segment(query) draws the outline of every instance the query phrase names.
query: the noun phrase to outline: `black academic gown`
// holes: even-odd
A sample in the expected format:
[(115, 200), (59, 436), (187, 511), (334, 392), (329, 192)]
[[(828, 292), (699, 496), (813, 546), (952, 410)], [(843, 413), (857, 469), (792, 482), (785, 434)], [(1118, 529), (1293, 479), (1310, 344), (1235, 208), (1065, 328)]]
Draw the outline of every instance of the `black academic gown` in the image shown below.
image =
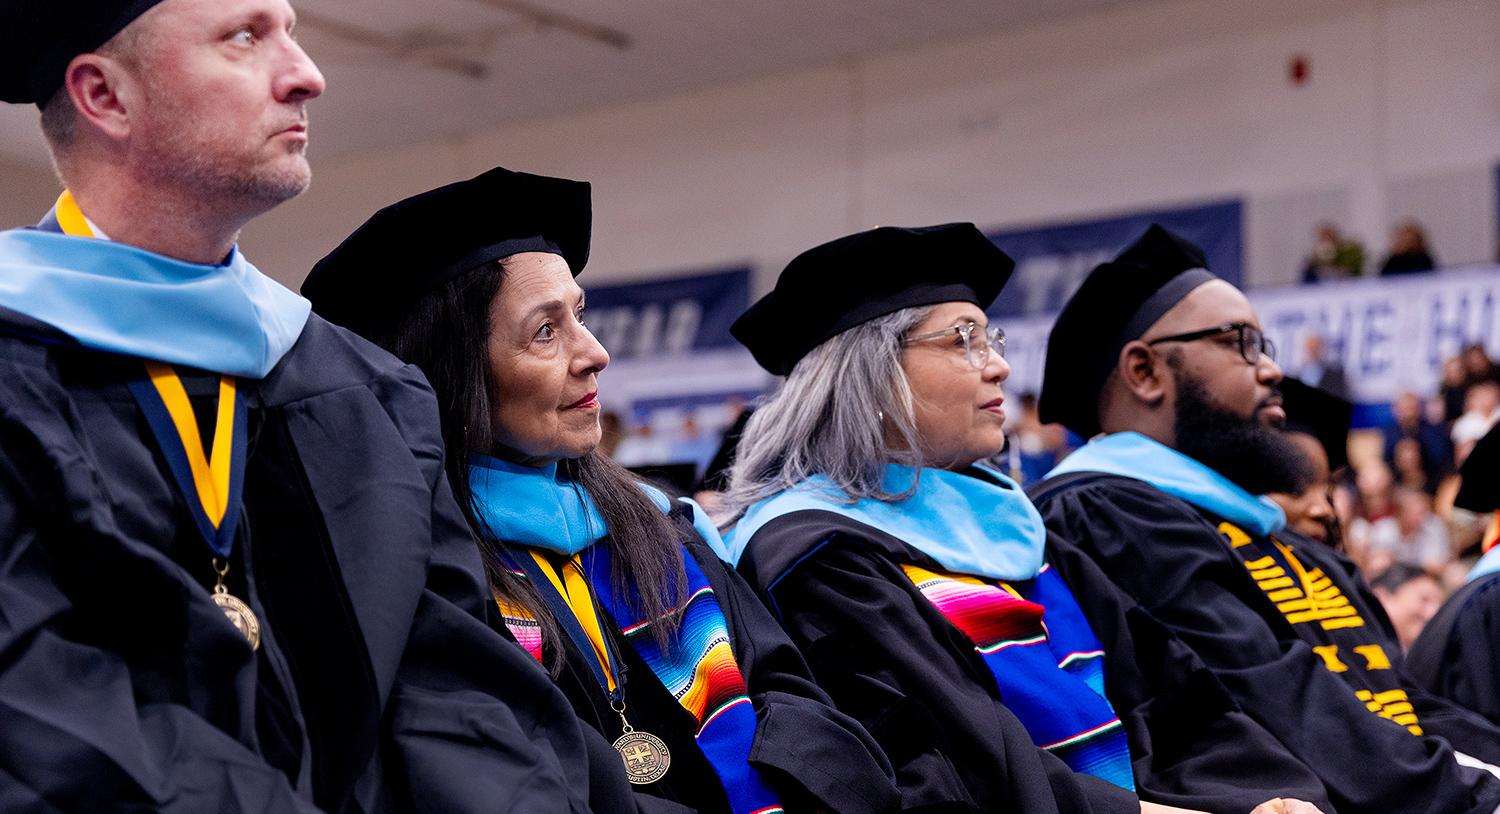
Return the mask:
[[(678, 502), (669, 517), (686, 550), (700, 566), (718, 600), (758, 723), (749, 758), (789, 812), (895, 812), (900, 803), (891, 767), (879, 747), (859, 723), (838, 710), (812, 679), (803, 657), (744, 582), (712, 553), (693, 527), (689, 507)], [(619, 626), (602, 607), (599, 612), (624, 666), (626, 702), (633, 727), (663, 739), (672, 757), (667, 775), (653, 783), (635, 787), (641, 811), (728, 813), (728, 803), (716, 774), (693, 741), (698, 725), (618, 632)], [(622, 735), (621, 721), (594, 675), (587, 656), (564, 635), (562, 670), (557, 682), (581, 719), (610, 742)]]
[[(1141, 481), (1097, 473), (1074, 473), (1038, 484), (1031, 492), (1050, 530), (1073, 542), (1138, 603), (1196, 652), (1240, 706), (1319, 776), (1338, 812), (1493, 812), (1500, 803), (1500, 783), (1485, 773), (1458, 766), (1448, 742), (1431, 734), (1435, 730), (1458, 741), (1461, 750), (1489, 761), (1495, 746), (1483, 722), (1413, 687), (1401, 671), (1400, 657), (1385, 620), (1347, 561), (1330, 549), (1289, 532), (1275, 535), (1309, 572), (1319, 569), (1328, 581), (1308, 578), (1326, 614), (1295, 623), (1277, 603), (1297, 602), (1286, 590), (1305, 592), (1293, 570), (1270, 538), (1252, 538), (1237, 547), (1218, 529), (1221, 521)], [(1352, 607), (1362, 625), (1325, 628), (1323, 621), (1350, 619), (1340, 607)], [(1403, 725), (1376, 715), (1376, 710), (1407, 723), (1413, 713), (1426, 735), (1416, 736)]]
[(1419, 686), (1482, 715), (1492, 722), (1500, 725), (1500, 573), (1491, 573), (1471, 582), (1450, 597), (1423, 630), (1406, 657), (1407, 671)]
[[(242, 515), (227, 587), (252, 605), (262, 624), (262, 646), (255, 653), (210, 599), (210, 558), (127, 384), (144, 375), (140, 360), (80, 349), (40, 324), (7, 311), (0, 319), (0, 761), (0, 810), (241, 812), (302, 811), (586, 811), (591, 791), (607, 795), (624, 783), (620, 773), (592, 777), (583, 730), (544, 672), (498, 626), (478, 557), (444, 477), (435, 399), (417, 370), (313, 315), (293, 348), (263, 380), (240, 382), (249, 404), (249, 453)], [(215, 392), (215, 376), (182, 371), (189, 394)], [(196, 412), (212, 414), (212, 398)]]
[(840, 708), (866, 726), (894, 765), (905, 808), (940, 811), (1107, 812), (1139, 812), (1136, 795), (1092, 776), (1074, 773), (1065, 763), (1035, 746), (1021, 722), (1002, 704), (994, 678), (973, 645), (916, 588), (900, 567), (905, 562), (940, 571), (940, 565), (885, 533), (832, 512), (803, 510), (777, 517), (756, 531), (739, 563), (739, 571), (757, 591), (805, 655), (817, 681)]

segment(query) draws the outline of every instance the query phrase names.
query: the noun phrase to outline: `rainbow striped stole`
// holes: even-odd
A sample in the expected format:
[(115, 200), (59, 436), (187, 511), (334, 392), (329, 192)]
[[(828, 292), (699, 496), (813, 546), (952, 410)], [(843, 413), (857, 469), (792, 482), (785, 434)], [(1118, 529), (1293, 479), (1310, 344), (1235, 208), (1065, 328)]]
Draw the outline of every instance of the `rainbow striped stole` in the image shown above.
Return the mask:
[[(774, 793), (748, 761), (756, 730), (756, 714), (732, 648), (726, 621), (710, 583), (688, 550), (683, 550), (688, 599), (676, 612), (682, 616), (674, 643), (664, 653), (649, 632), (650, 621), (640, 619), (626, 602), (614, 595), (609, 577), (612, 557), (607, 546), (594, 545), (579, 557), (587, 582), (633, 648), (670, 693), (699, 722), (695, 741), (719, 778), (734, 814), (776, 814), (784, 811)], [(500, 605), (505, 622), (520, 643), (540, 662), (542, 656), (540, 630), (536, 622), (518, 609)], [(641, 727), (650, 732), (649, 722)]]
[(1032, 586), (1030, 602), (1005, 583), (992, 583), (968, 576), (931, 571), (914, 565), (902, 565), (907, 576), (930, 603), (972, 642), (997, 683), (1003, 703), (1022, 721), (1035, 744), (1062, 759), (1075, 771), (1090, 774), (1129, 790), (1135, 790), (1126, 731), (1104, 695), (1103, 651), (1066, 584), (1045, 564)]

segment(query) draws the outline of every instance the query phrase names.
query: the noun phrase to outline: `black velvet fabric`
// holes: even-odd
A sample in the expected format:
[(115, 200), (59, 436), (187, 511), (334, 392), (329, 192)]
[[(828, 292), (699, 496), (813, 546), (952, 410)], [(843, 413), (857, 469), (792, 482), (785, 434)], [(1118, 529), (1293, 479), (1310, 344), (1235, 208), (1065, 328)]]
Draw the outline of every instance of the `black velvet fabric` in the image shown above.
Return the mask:
[(905, 308), (955, 301), (972, 302), (987, 309), (1014, 271), (1014, 262), (969, 222), (915, 228), (883, 227), (842, 237), (803, 252), (786, 265), (773, 290), (755, 303), (731, 327), (731, 334), (749, 349), (760, 366), (777, 375), (786, 376), (800, 359), (823, 342), (855, 326)]
[(561, 255), (575, 277), (583, 270), (589, 257), (592, 221), (591, 185), (586, 182), (536, 175), (496, 167), (478, 176), (414, 195), (379, 210), (314, 266), (301, 289), (321, 316), (366, 336), (399, 320), (421, 297), (459, 275), (496, 260), (522, 252), (538, 251)]

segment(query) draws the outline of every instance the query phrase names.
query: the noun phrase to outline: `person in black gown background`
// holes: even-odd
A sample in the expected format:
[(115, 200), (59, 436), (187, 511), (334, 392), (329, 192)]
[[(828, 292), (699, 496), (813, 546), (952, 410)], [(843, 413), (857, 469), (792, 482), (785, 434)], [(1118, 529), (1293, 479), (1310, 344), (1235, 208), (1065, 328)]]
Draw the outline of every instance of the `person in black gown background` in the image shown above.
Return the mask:
[(1464, 587), (1455, 592), (1424, 628), (1407, 656), (1407, 668), (1418, 685), (1475, 711), (1500, 725), (1500, 636), (1496, 636), (1500, 623), (1500, 428), (1493, 429), (1477, 443), (1461, 468), (1462, 483), (1454, 504), (1460, 508), (1491, 516), (1482, 541), (1483, 554), (1471, 571)]
[(1500, 754), (1500, 738), (1486, 721), (1415, 687), (1402, 672), (1398, 649), (1380, 607), (1350, 563), (1333, 551), (1286, 528), (1284, 512), (1260, 494), (1297, 491), (1306, 477), (1302, 456), (1279, 428), (1285, 417), (1277, 388), (1282, 376), (1248, 299), (1209, 272), (1201, 249), (1155, 225), (1119, 257), (1096, 268), (1064, 308), (1050, 335), (1041, 403), (1043, 421), (1057, 421), (1090, 440), (1031, 490), (1051, 530), (1076, 543), (1149, 612), (1176, 632), (1205, 661), (1241, 706), (1319, 775), (1340, 812), (1491, 812), (1500, 801), (1500, 783), (1487, 772), (1459, 765), (1454, 749), (1492, 764)]

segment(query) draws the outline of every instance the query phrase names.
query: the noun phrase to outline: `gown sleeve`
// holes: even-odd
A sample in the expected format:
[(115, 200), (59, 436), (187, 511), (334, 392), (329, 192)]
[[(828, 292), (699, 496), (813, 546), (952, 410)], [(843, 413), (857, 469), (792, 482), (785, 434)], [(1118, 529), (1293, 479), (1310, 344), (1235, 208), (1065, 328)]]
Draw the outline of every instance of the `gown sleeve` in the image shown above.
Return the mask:
[[(1405, 659), (1406, 668), (1416, 684), (1428, 692), (1481, 715), (1493, 724), (1500, 725), (1500, 641), (1500, 575), (1483, 579), (1455, 594), (1423, 631)], [(1427, 721), (1432, 714), (1419, 708), (1418, 712)], [(1497, 763), (1480, 754), (1474, 755), (1489, 762)]]
[(1403, 727), (1369, 713), (1347, 684), (1324, 668), (1321, 659), (1270, 609), (1262, 614), (1263, 595), (1224, 548), (1217, 531), (1188, 506), (1148, 486), (1107, 482), (1077, 486), (1041, 500), (1039, 507), (1051, 531), (1083, 548), (1121, 588), (1192, 648), (1247, 713), (1318, 774), (1339, 812), (1492, 812), (1498, 801), (1492, 783), (1458, 766), (1447, 744), (1437, 738), (1412, 736)]
[[(266, 763), (254, 750), (194, 709), (165, 699), (150, 682), (142, 682), (128, 654), (133, 623), (161, 623), (161, 636), (171, 636), (176, 625), (203, 625), (217, 610), (207, 598), (191, 602), (148, 547), (130, 540), (112, 524), (103, 486), (75, 440), (81, 431), (66, 394), (45, 377), (19, 365), (5, 363), (0, 388), (0, 722), (0, 811), (311, 812), (314, 806), (296, 795), (284, 774)], [(223, 670), (225, 682), (245, 677), (242, 660), (226, 656), (227, 667), (186, 664), (182, 669)]]
[(899, 569), (867, 551), (852, 537), (837, 533), (761, 590), (771, 610), (807, 658), (814, 677), (840, 710), (863, 724), (885, 752), (894, 768), (904, 810), (948, 811), (1107, 812), (1111, 814), (1140, 811), (1136, 795), (1090, 776), (1074, 774), (1062, 761), (1036, 748), (1018, 719), (1001, 704), (991, 676), (956, 654), (973, 651), (947, 623), (939, 626), (921, 612), (914, 591), (905, 590)]
[(1204, 663), (1167, 628), (1115, 586), (1092, 560), (1068, 542), (1050, 535), (1047, 560), (1067, 582), (1105, 651), (1106, 693), (1129, 734), (1137, 790), (1142, 799), (1175, 807), (1225, 814), (1244, 814), (1271, 798), (1288, 797), (1310, 802), (1326, 811), (1332, 810), (1322, 781), (1232, 699)]
[(739, 574), (721, 564), (708, 550), (689, 547), (714, 584), (730, 626), (736, 652), (757, 716), (757, 732), (750, 756), (751, 762), (774, 778), (778, 788), (795, 785), (814, 801), (812, 807), (842, 814), (889, 812), (898, 810), (899, 797), (892, 768), (879, 746), (858, 722), (838, 710), (814, 680), (799, 651)]
[[(383, 394), (382, 401), (425, 470), (430, 484), (431, 536), (427, 576), (386, 709), (393, 749), (387, 767), (410, 795), (405, 805), (418, 812), (559, 811), (587, 812), (592, 758), (578, 719), (547, 673), (509, 636), (489, 595), (476, 547), (444, 475), (435, 401), (415, 368), (405, 368), (403, 385)], [(623, 774), (623, 768), (595, 763), (592, 770)]]
[(1493, 722), (1500, 723), (1500, 648), (1496, 643), (1500, 638), (1500, 576), (1491, 576), (1455, 595), (1424, 630), (1407, 657), (1408, 666), (1415, 679), (1429, 690), (1452, 700), (1483, 715)]

